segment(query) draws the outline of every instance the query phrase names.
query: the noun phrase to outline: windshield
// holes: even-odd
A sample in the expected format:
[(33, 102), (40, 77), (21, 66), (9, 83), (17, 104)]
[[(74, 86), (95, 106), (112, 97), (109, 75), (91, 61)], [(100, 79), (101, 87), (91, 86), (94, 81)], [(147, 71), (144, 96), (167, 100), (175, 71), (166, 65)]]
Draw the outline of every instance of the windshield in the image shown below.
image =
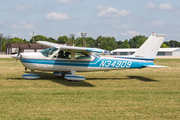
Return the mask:
[(42, 51), (40, 51), (45, 57), (49, 57), (50, 56), (58, 50), (58, 48), (52, 47), (47, 49), (46, 49)]

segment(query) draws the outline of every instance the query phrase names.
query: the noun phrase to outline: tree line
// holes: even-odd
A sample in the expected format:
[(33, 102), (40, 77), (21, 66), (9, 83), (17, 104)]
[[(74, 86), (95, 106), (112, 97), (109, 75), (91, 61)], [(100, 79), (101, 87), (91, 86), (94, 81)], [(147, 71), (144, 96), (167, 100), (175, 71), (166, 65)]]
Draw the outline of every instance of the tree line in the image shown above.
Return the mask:
[[(91, 37), (87, 37), (85, 38), (86, 42), (86, 47), (97, 48), (99, 48), (111, 51), (112, 50), (119, 48), (138, 48), (149, 38), (143, 35), (138, 35), (128, 40), (127, 39), (123, 41), (119, 40), (118, 42), (114, 37), (108, 37), (98, 36), (97, 39), (95, 39)], [(9, 39), (1, 38), (2, 42), (2, 51), (5, 52), (6, 50), (6, 43), (35, 43), (38, 41), (47, 41), (55, 43), (60, 43), (64, 44), (68, 42), (68, 43), (72, 44), (70, 45), (75, 44), (75, 46), (82, 47), (82, 43), (83, 41), (82, 37), (75, 38), (73, 39), (73, 43), (72, 42), (71, 38), (70, 38), (66, 36), (59, 36), (58, 39), (55, 39), (51, 37), (47, 38), (46, 36), (41, 35), (37, 35), (33, 37), (28, 41), (25, 39), (20, 38), (16, 37)], [(170, 42), (163, 42), (163, 45), (162, 43), (161, 48), (165, 48), (180, 47), (180, 42), (173, 40), (168, 41)]]

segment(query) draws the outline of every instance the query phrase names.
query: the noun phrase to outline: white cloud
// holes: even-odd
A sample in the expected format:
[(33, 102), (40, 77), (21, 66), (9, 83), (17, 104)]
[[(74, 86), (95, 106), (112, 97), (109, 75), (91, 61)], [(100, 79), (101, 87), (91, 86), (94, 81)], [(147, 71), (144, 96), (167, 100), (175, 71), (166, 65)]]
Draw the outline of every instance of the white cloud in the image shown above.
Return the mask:
[(118, 26), (115, 28), (120, 29), (127, 29), (131, 27), (128, 25), (124, 25), (122, 26)]
[(96, 8), (96, 10), (100, 11), (98, 10), (104, 10), (108, 8), (107, 6), (103, 5), (98, 5)]
[(37, 21), (35, 19), (31, 19), (31, 22)]
[[(28, 36), (33, 36), (33, 32), (32, 32), (28, 34), (30, 35)], [(36, 35), (34, 32), (34, 37)]]
[(33, 36), (33, 33), (29, 33), (29, 36)]
[(78, 32), (74, 35), (80, 37), (81, 36), (81, 32)]
[(67, 14), (65, 13), (60, 13), (52, 12), (46, 15), (47, 20), (48, 19), (61, 20), (67, 20), (72, 18)]
[(11, 34), (12, 38), (17, 37), (19, 35), (17, 34), (12, 34), (12, 36)]
[(104, 18), (115, 18), (120, 16), (124, 16), (122, 17), (132, 14), (131, 12), (126, 10), (122, 10), (120, 11), (112, 7), (108, 7), (107, 9), (102, 11), (97, 14), (97, 17)]
[(63, 4), (76, 3), (78, 3), (82, 1), (83, 0), (60, 0), (56, 3)]
[(144, 8), (153, 9), (151, 8), (156, 8), (156, 5), (155, 4), (151, 2), (152, 3), (148, 3), (150, 4), (144, 6)]
[(180, 33), (177, 33), (174, 35), (180, 37)]
[(159, 5), (159, 9), (168, 10), (174, 9), (174, 7), (169, 3), (165, 3), (167, 4), (161, 4)]
[(105, 34), (101, 35), (103, 36), (108, 37), (117, 37), (119, 35), (115, 34), (107, 33)]
[(173, 6), (169, 3), (164, 3), (166, 4), (161, 3), (157, 8), (156, 4), (155, 4), (151, 2), (152, 3), (148, 3), (150, 4), (144, 6), (144, 8), (150, 9), (154, 9), (167, 10), (171, 10), (177, 8)]
[(33, 7), (33, 5), (31, 4), (29, 5), (20, 5), (16, 7), (16, 10), (27, 10)]
[(127, 36), (130, 35), (131, 36), (140, 35), (140, 33), (136, 31), (127, 31), (124, 33), (119, 34), (122, 35)]
[(34, 25), (29, 24), (28, 25), (24, 19), (23, 21), (18, 24), (19, 25), (14, 24), (13, 23), (12, 28), (19, 29), (33, 29), (34, 27)]
[(0, 24), (6, 23), (4, 22), (6, 21), (1, 20), (0, 19)]
[(153, 21), (149, 24), (152, 26), (163, 26), (165, 23), (162, 21), (161, 21), (155, 20), (157, 21)]
[(129, 28), (129, 25), (123, 25), (123, 28)]

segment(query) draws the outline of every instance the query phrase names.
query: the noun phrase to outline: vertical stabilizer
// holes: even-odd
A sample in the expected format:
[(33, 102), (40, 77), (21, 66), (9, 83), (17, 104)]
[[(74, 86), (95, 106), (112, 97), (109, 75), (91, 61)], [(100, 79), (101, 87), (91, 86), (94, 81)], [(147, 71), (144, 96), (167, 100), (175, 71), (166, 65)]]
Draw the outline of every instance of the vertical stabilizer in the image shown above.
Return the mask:
[(140, 47), (133, 55), (134, 57), (147, 58), (152, 58), (154, 59), (157, 54), (158, 51), (162, 43), (163, 42), (166, 35), (158, 34), (152, 34)]

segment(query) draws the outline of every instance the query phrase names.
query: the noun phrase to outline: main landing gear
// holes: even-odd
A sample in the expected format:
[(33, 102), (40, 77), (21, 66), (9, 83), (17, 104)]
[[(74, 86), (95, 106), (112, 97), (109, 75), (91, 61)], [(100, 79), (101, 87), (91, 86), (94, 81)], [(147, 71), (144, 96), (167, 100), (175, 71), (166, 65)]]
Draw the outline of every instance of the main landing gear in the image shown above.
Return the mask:
[(68, 80), (73, 81), (81, 81), (87, 79), (83, 76), (77, 75), (75, 75), (75, 71), (70, 71), (72, 72), (54, 72), (53, 74), (59, 77), (63, 77)]
[[(75, 75), (75, 71), (67, 72), (55, 71), (57, 72), (53, 72), (53, 75), (55, 75), (59, 77), (63, 77), (68, 80), (73, 81), (81, 81), (87, 79), (83, 76), (77, 75)], [(40, 76), (35, 74), (34, 75), (34, 70), (30, 70), (32, 71), (28, 74), (26, 74), (22, 75), (23, 78), (28, 79), (36, 79), (40, 78)]]

